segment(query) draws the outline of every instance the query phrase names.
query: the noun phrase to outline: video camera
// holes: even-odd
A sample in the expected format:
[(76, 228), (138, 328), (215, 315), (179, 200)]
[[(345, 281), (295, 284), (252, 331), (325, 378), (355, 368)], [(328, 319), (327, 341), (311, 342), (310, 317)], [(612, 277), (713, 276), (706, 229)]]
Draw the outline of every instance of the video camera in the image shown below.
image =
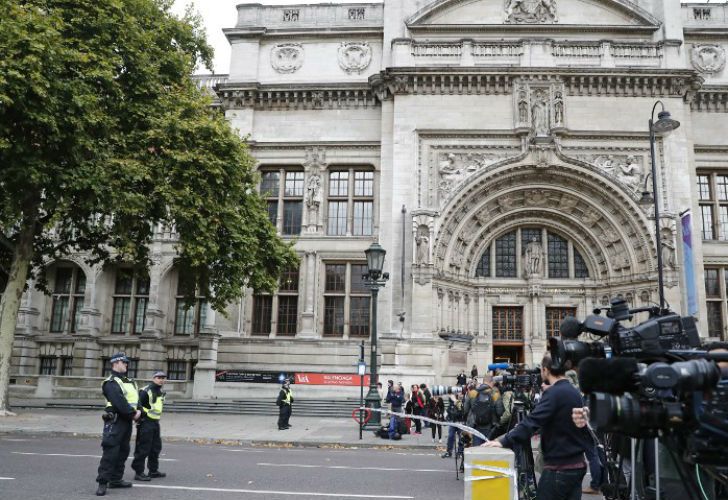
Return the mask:
[(530, 368), (525, 364), (496, 363), (488, 365), (488, 371), (501, 371), (502, 373), (493, 377), (494, 382), (501, 384), (506, 390), (523, 391), (529, 391), (533, 389), (539, 390), (542, 382), (540, 368)]
[[(715, 361), (722, 356), (696, 350), (700, 343), (694, 318), (680, 316), (670, 311), (654, 307), (629, 309), (623, 300), (615, 299), (604, 317), (599, 308), (582, 323), (572, 317), (566, 318), (560, 327), (561, 336), (548, 339), (553, 369), (570, 369), (578, 366), (580, 389), (589, 396), (589, 405), (592, 422), (598, 429), (637, 438), (669, 436), (687, 461), (702, 464), (720, 464), (726, 462), (720, 450), (728, 449), (728, 374), (723, 373)], [(647, 312), (651, 315), (647, 320), (631, 328), (625, 328), (619, 323), (640, 312)], [(583, 331), (602, 337), (606, 341), (583, 342), (576, 339)]]

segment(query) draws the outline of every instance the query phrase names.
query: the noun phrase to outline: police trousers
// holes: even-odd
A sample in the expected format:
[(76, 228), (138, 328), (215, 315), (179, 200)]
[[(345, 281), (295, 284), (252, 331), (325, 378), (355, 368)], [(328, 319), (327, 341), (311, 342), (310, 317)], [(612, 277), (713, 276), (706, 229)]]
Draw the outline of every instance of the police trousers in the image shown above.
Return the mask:
[(159, 458), (162, 447), (160, 427), (159, 421), (146, 418), (143, 418), (137, 426), (137, 433), (134, 454), (134, 459), (131, 466), (136, 473), (143, 474), (145, 470), (145, 460), (147, 463), (149, 472), (158, 472), (159, 466)]
[(279, 411), (278, 428), (281, 429), (287, 427), (289, 424), (289, 420), (291, 415), (292, 409), (291, 405), (285, 403), (280, 406)]
[(124, 473), (125, 463), (129, 455), (130, 449), (130, 440), (132, 432), (132, 422), (117, 417), (116, 421), (111, 421), (105, 422), (103, 430), (101, 446), (102, 448), (102, 455), (98, 469), (97, 482), (105, 484), (121, 481)]

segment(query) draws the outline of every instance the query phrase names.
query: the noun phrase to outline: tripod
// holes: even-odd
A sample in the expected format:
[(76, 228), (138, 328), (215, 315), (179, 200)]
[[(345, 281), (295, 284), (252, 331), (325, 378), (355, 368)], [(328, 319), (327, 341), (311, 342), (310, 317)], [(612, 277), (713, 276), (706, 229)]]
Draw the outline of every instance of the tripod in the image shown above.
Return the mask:
[[(515, 456), (515, 464), (517, 472), (517, 481), (519, 496), (520, 500), (535, 500), (537, 491), (536, 486), (535, 467), (530, 439), (524, 444), (518, 443), (513, 449)], [(509, 424), (509, 430), (520, 423), (524, 418), (526, 414), (526, 402), (519, 399), (514, 399), (511, 420)]]

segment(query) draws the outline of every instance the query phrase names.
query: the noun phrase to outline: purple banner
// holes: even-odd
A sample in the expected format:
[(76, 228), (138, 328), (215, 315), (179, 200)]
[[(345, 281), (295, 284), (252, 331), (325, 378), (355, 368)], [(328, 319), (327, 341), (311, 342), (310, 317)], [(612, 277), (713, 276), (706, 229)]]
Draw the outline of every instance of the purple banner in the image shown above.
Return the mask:
[(695, 280), (695, 276), (693, 260), (692, 235), (692, 230), (691, 215), (689, 211), (681, 216), (683, 252), (683, 262), (685, 274), (685, 288), (687, 300), (687, 314), (693, 316), (697, 316), (698, 312), (698, 297)]

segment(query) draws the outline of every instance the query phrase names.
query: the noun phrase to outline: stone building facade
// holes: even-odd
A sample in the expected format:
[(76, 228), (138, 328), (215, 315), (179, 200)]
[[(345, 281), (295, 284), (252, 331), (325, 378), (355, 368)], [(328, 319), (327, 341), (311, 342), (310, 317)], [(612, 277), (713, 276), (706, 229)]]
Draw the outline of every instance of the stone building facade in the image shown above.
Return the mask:
[[(302, 263), (284, 276), (277, 294), (265, 295), (249, 290), (223, 314), (211, 310), (202, 297), (189, 309), (176, 296), (180, 277), (173, 266), (175, 233), (160, 226), (152, 246), (153, 265), (147, 271), (86, 266), (81, 258), (50, 264), (56, 292), (50, 297), (30, 290), (24, 298), (16, 334), (14, 364), (16, 393), (69, 394), (98, 383), (105, 357), (120, 349), (129, 353), (139, 378), (161, 366), (173, 373), (175, 391), (194, 397), (232, 397), (255, 392), (260, 385), (222, 381), (221, 372), (353, 373), (361, 341), (368, 338), (370, 298), (360, 276), (365, 270), (364, 250), (376, 240), (388, 251), (385, 266), (391, 278), (378, 297), (381, 377), (411, 382), (450, 383), (459, 370), (501, 359), (537, 363), (564, 315), (582, 316), (617, 295), (634, 307), (657, 302), (654, 207), (638, 203), (643, 191), (651, 191), (648, 119), (657, 99), (681, 122), (680, 128), (657, 140), (656, 149), (666, 297), (673, 310), (696, 313), (704, 337), (725, 338), (728, 319), (728, 72), (725, 68), (728, 39), (728, 6), (681, 3), (677, 0), (387, 0), (383, 3), (270, 6), (239, 4), (235, 26), (225, 31), (232, 48), (230, 75), (198, 78), (239, 133), (248, 138), (258, 165), (271, 220), (284, 238), (294, 241)], [(693, 262), (685, 261), (681, 214), (691, 213)], [(329, 388), (305, 387), (307, 394), (331, 393)], [(690, 294), (697, 298), (697, 311), (687, 311)], [(693, 266), (696, 286), (690, 291), (689, 266)]]

